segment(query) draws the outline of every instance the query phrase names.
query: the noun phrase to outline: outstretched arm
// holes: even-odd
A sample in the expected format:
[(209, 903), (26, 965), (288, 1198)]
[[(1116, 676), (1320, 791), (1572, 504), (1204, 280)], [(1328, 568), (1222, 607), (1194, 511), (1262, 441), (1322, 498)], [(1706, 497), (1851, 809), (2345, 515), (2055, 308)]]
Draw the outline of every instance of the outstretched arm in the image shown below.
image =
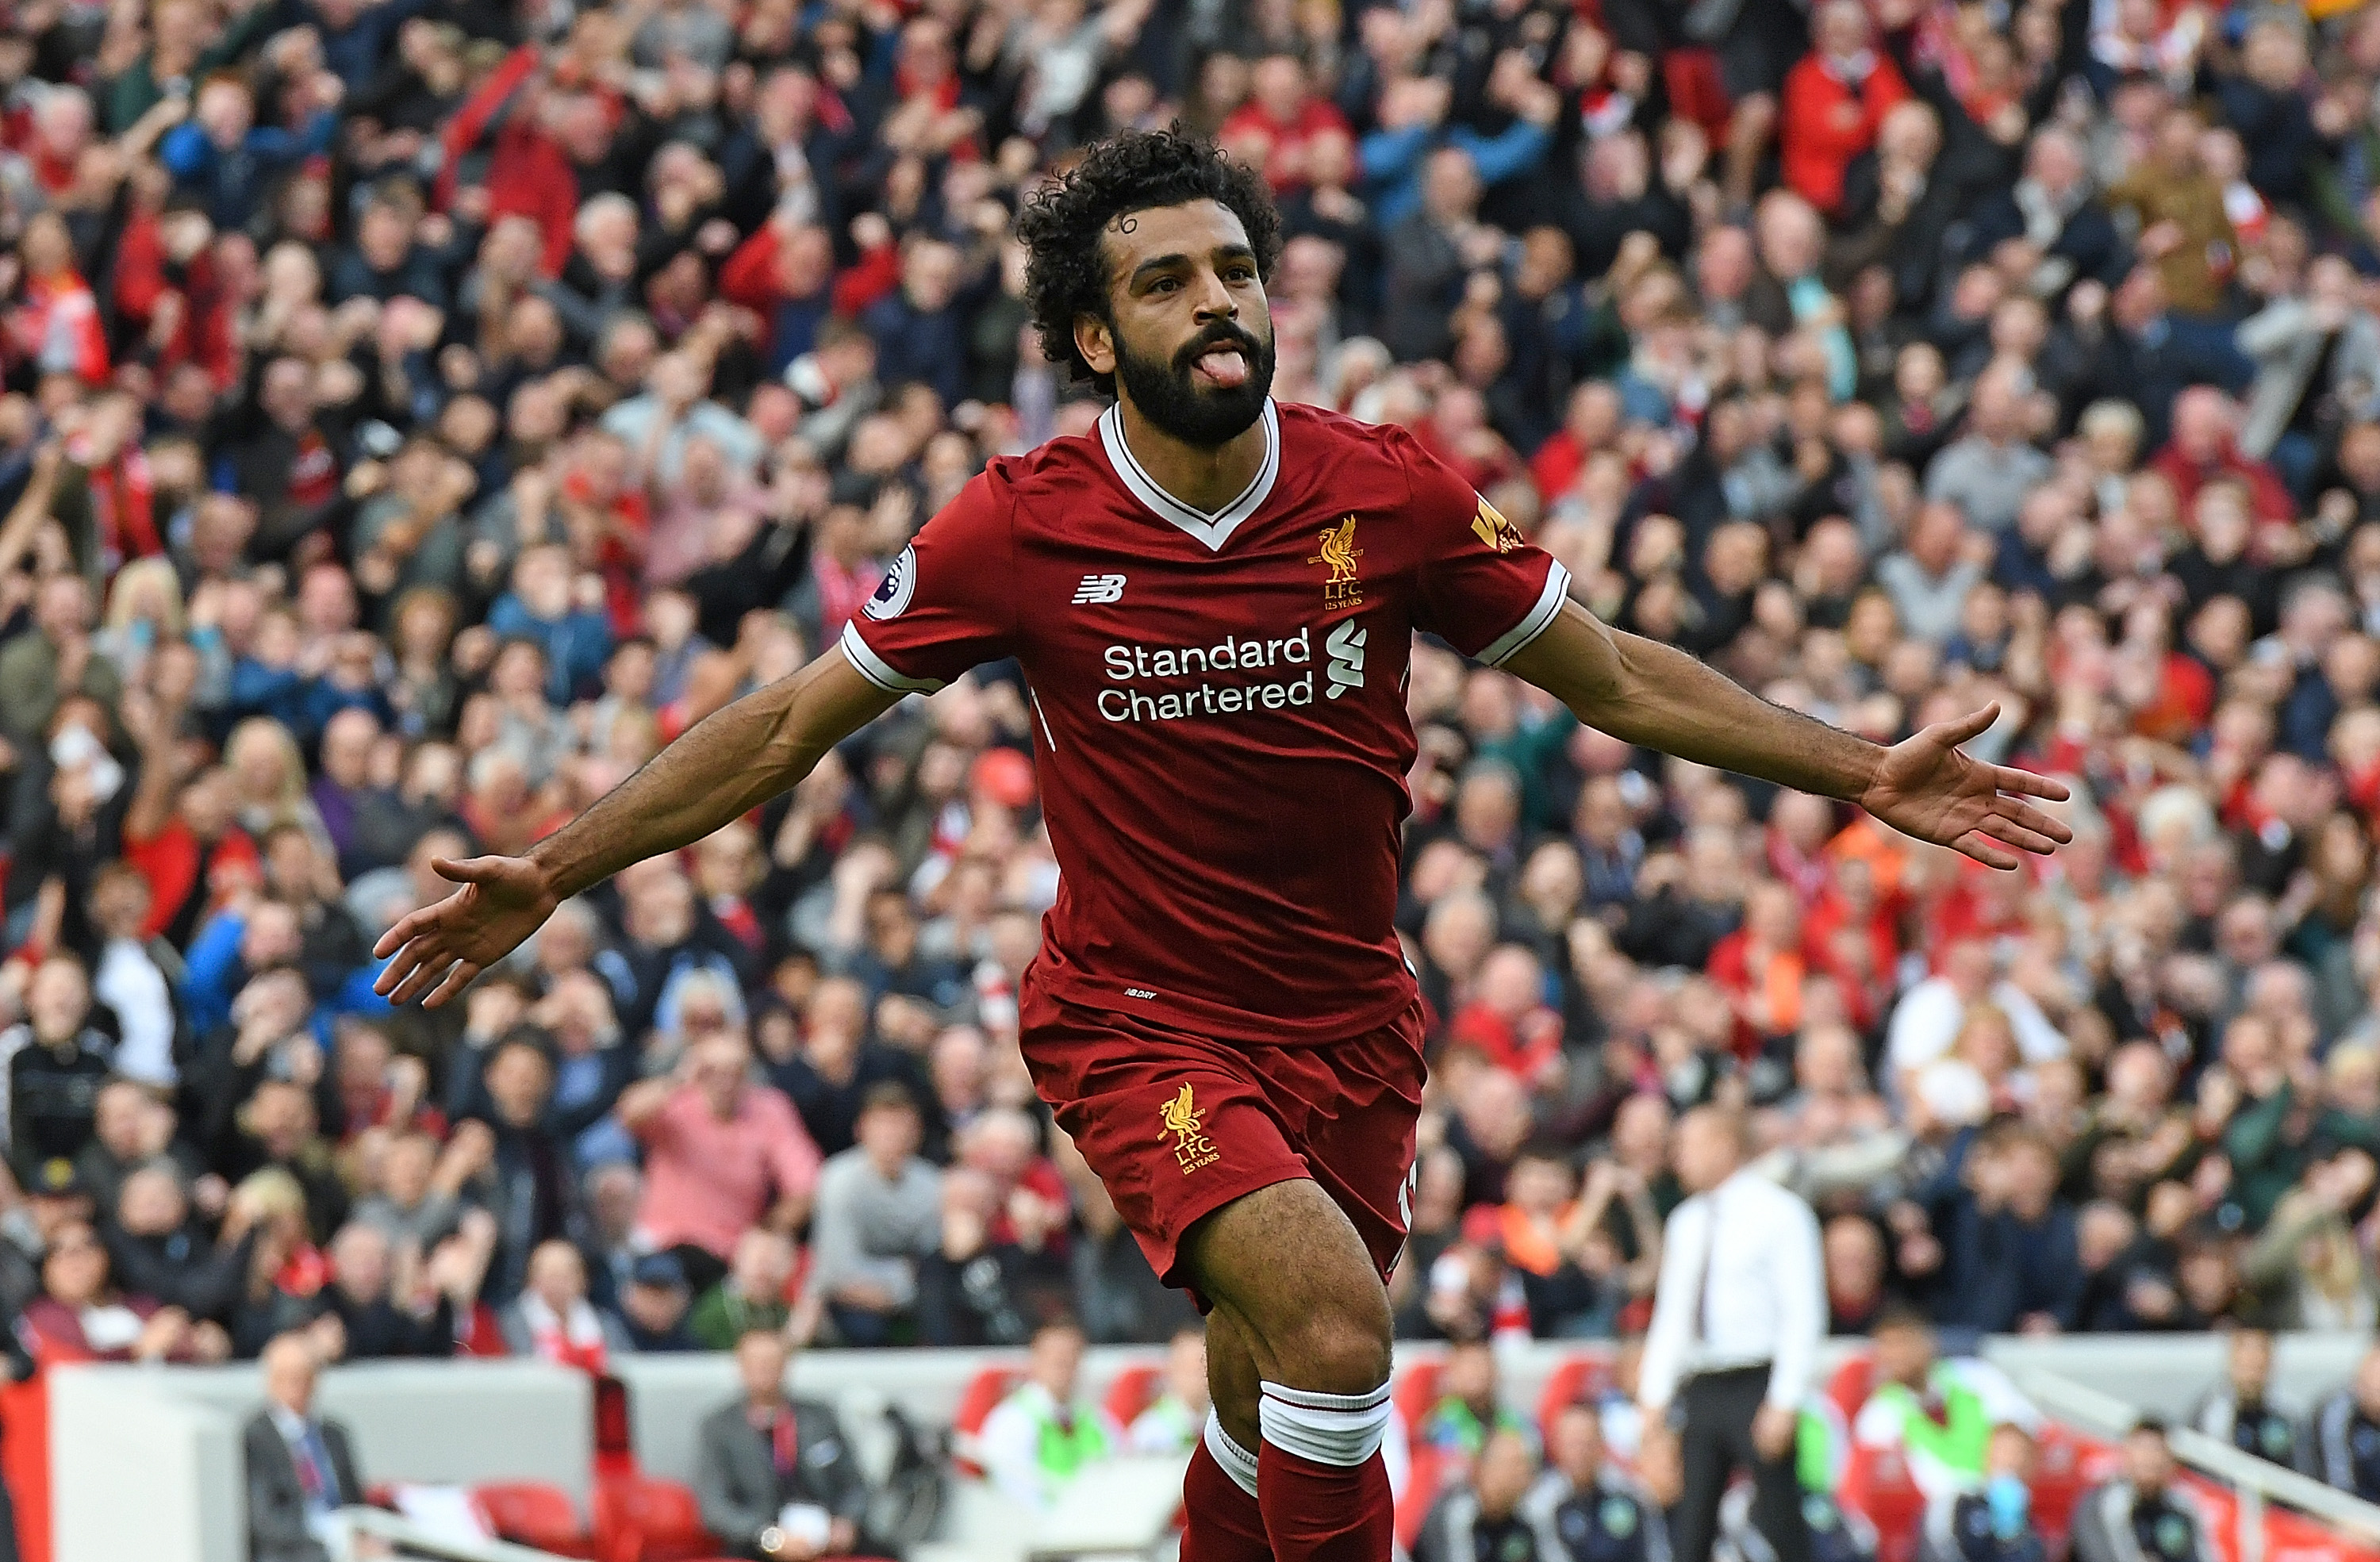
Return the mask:
[(636, 862), (698, 842), (803, 779), (827, 751), (900, 698), (863, 678), (837, 648), (786, 679), (746, 696), (697, 724), (574, 821), (519, 858), (484, 857), (432, 865), (461, 888), (443, 901), (407, 915), (379, 939), (374, 955), (391, 957), (373, 989), (399, 1004), (428, 993), (427, 1005), (440, 1006), (532, 934), (560, 903)]
[(2069, 792), (2055, 780), (1972, 759), (1957, 747), (1985, 731), (1998, 716), (1998, 706), (1922, 730), (1897, 746), (1884, 747), (1767, 702), (1677, 648), (1609, 628), (1575, 603), (1566, 603), (1552, 624), (1503, 666), (1562, 700), (1583, 721), (1632, 744), (1857, 805), (1908, 835), (1951, 848), (1996, 868), (2015, 868), (2022, 853), (2046, 854), (2072, 839), (2070, 829), (2023, 799), (2065, 800)]

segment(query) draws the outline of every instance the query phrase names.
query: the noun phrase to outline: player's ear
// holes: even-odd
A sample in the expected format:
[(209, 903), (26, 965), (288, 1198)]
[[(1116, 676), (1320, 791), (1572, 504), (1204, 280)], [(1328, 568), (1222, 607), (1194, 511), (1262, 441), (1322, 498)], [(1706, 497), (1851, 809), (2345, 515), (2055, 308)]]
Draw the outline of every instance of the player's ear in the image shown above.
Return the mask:
[(1085, 313), (1076, 317), (1075, 327), (1075, 342), (1078, 352), (1093, 374), (1104, 376), (1114, 372), (1117, 359), (1112, 329), (1108, 321), (1097, 315)]

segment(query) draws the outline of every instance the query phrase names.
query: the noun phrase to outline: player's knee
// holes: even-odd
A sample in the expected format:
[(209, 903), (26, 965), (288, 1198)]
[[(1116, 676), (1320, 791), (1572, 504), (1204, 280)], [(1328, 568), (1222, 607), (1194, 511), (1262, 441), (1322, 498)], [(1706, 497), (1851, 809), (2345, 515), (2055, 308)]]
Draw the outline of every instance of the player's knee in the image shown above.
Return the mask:
[(1391, 1362), (1391, 1327), (1384, 1292), (1377, 1297), (1360, 1296), (1305, 1309), (1273, 1342), (1278, 1372), (1293, 1386), (1331, 1395), (1364, 1395), (1389, 1380)]

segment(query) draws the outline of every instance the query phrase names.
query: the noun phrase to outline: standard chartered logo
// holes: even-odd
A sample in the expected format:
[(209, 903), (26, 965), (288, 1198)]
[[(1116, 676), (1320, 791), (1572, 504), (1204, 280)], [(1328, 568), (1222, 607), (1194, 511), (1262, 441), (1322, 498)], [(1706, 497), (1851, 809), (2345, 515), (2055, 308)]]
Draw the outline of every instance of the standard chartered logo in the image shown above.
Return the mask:
[(1338, 624), (1326, 638), (1326, 648), (1329, 657), (1327, 695), (1333, 699), (1363, 685), (1367, 633), (1352, 618)]
[[(1109, 645), (1102, 654), (1104, 672), (1117, 685), (1100, 689), (1095, 702), (1101, 717), (1112, 722), (1167, 721), (1202, 716), (1233, 715), (1313, 705), (1317, 694), (1310, 631), (1303, 625), (1286, 637), (1227, 639), (1211, 646), (1188, 648)], [(1336, 660), (1330, 676), (1340, 676)]]

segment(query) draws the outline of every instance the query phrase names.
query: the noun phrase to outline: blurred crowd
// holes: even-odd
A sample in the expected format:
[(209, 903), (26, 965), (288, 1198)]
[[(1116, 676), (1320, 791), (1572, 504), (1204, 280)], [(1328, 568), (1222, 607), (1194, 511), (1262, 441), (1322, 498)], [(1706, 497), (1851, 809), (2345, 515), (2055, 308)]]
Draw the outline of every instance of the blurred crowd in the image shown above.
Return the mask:
[(448, 890), (432, 859), (525, 850), (704, 715), (830, 646), (910, 535), (992, 455), (1087, 429), (1099, 408), (1038, 357), (1010, 224), (1022, 194), (1102, 131), (1185, 119), (1266, 171), (1285, 212), (1275, 394), (1408, 427), (1563, 563), (1597, 613), (1703, 656), (1768, 697), (1881, 741), (1997, 701), (1980, 753), (2069, 778), (2073, 846), (2015, 875), (1912, 846), (1847, 809), (1630, 751), (1505, 675), (1419, 646), (1409, 689), (1420, 742), (1399, 919), (1430, 1008), (1433, 1075), (1398, 1309), (1410, 1337), (1624, 1337), (1647, 1315), (1677, 1112), (1716, 1099), (1753, 1111), (1770, 1169), (1820, 1210), (1834, 1328), (1860, 1334), (1898, 1308), (1968, 1332), (2374, 1326), (2380, 923), (2367, 903), (2380, 781), (2380, 6), (2061, 0), (14, 0), (0, 29), (0, 767), (7, 837), (0, 971), (0, 1298), (17, 1362), (225, 1358), (305, 1329), (327, 1359), (514, 1351), (601, 1369), (621, 1351), (727, 1348), (757, 1323), (814, 1344), (1020, 1344), (1062, 1314), (1099, 1340), (1164, 1340), (1185, 1318), (1034, 1097), (1018, 1055), (1016, 988), (1055, 887), (1014, 665), (902, 706), (753, 817), (567, 903), (520, 956), (442, 1011), (393, 1011), (370, 992), (378, 935)]

